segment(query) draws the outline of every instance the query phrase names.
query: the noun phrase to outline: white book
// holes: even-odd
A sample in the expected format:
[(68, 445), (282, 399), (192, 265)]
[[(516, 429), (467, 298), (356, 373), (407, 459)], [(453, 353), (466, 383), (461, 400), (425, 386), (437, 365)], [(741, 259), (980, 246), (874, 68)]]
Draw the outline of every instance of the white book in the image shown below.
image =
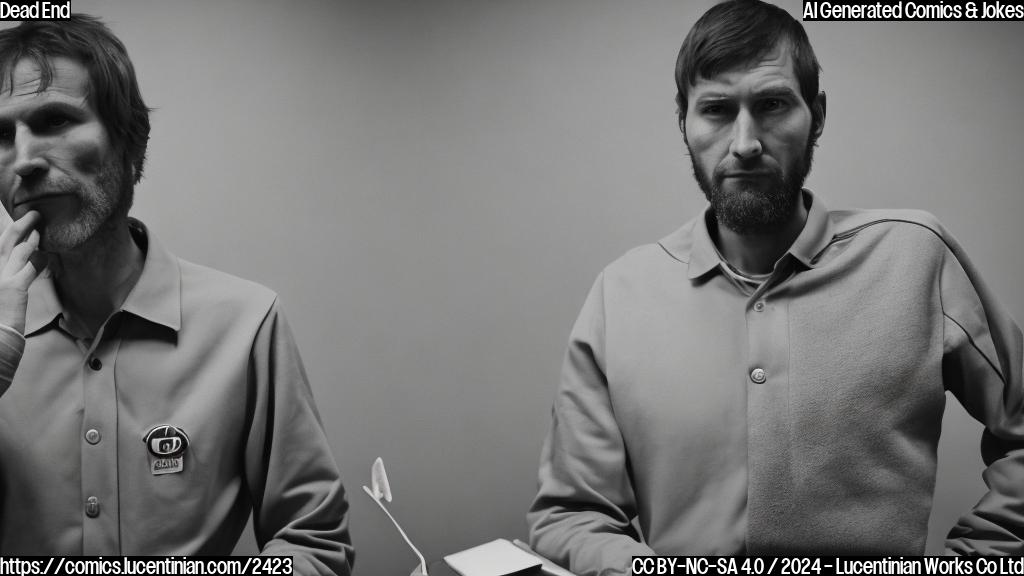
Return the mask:
[(445, 556), (444, 559), (450, 567), (463, 576), (507, 576), (533, 574), (538, 573), (542, 562), (536, 557), (512, 544), (508, 539), (497, 539), (492, 541), (460, 552)]

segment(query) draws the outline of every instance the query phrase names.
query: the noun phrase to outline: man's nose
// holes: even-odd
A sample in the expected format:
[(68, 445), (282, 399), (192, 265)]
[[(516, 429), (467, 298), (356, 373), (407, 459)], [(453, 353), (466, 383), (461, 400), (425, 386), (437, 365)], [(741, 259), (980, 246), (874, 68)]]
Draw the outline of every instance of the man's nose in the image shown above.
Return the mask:
[(48, 163), (43, 153), (45, 149), (44, 143), (33, 135), (30, 130), (25, 127), (19, 127), (16, 132), (14, 145), (15, 151), (15, 158), (13, 166), (15, 172), (19, 177), (28, 178), (44, 172), (48, 168)]
[(756, 120), (747, 111), (740, 111), (734, 120), (732, 139), (730, 147), (730, 153), (739, 158), (744, 160), (756, 157), (762, 153), (762, 145), (760, 141), (760, 131)]

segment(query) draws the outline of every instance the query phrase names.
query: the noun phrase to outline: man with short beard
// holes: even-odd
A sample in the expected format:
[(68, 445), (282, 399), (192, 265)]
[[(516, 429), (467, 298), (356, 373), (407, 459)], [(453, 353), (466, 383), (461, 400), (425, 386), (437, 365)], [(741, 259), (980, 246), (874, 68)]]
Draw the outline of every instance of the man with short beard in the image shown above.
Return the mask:
[(945, 545), (955, 554), (1024, 554), (1024, 429), (1021, 333), (984, 284), (960, 247), (931, 215), (917, 211), (829, 211), (820, 197), (802, 188), (825, 119), (826, 99), (818, 88), (819, 66), (802, 26), (785, 11), (757, 0), (732, 0), (710, 8), (685, 38), (677, 63), (679, 121), (697, 182), (710, 203), (702, 214), (656, 244), (638, 247), (607, 267), (598, 277), (573, 329), (539, 470), (539, 491), (528, 515), (534, 549), (583, 576), (630, 573), (632, 555), (836, 554), (911, 555), (924, 553), (936, 471), (936, 455), (946, 390), (986, 427), (982, 442), (989, 492), (953, 528)]
[(252, 511), (257, 541), (265, 554), (289, 557), (275, 569), (293, 568), (296, 574), (349, 574), (353, 555), (347, 527), (347, 501), (294, 341), (275, 294), (266, 288), (174, 257), (141, 222), (128, 217), (134, 187), (142, 173), (149, 131), (149, 117), (123, 44), (97, 19), (79, 15), (69, 20), (30, 22), (0, 32), (0, 201), (14, 220), (0, 235), (0, 479), (0, 555), (230, 555)]

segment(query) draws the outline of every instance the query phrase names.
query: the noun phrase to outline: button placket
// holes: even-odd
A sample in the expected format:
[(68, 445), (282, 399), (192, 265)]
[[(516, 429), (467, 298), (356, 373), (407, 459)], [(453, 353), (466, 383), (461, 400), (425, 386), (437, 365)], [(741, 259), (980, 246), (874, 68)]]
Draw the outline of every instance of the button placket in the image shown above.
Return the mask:
[(93, 343), (82, 368), (83, 419), (81, 436), (84, 440), (81, 444), (81, 492), (85, 497), (83, 515), (90, 520), (83, 526), (83, 555), (94, 556), (119, 553), (120, 545), (118, 497), (118, 399), (116, 381), (116, 360), (121, 341), (116, 338), (97, 338)]
[(791, 436), (789, 364), (791, 349), (788, 314), (789, 303), (784, 293), (772, 296), (772, 306), (767, 306), (767, 299), (762, 291), (755, 300), (749, 301), (746, 315), (748, 338), (746, 373), (748, 452), (748, 540), (756, 544), (765, 537), (767, 527), (779, 522), (778, 510), (793, 507), (792, 498)]

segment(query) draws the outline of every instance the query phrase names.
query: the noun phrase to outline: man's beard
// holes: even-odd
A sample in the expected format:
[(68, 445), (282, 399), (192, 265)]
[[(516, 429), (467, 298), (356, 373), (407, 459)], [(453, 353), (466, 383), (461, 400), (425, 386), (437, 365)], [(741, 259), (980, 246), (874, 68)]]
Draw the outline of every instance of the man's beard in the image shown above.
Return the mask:
[(706, 174), (697, 163), (693, 152), (689, 154), (695, 178), (710, 203), (713, 215), (720, 224), (741, 235), (769, 234), (782, 229), (793, 216), (800, 201), (802, 186), (810, 170), (813, 159), (814, 141), (810, 137), (802, 155), (796, 158), (788, 165), (774, 171), (770, 175), (760, 176), (755, 179), (733, 183), (730, 190), (722, 188), (721, 166), (716, 166), (712, 175)]
[(44, 221), (40, 229), (40, 247), (42, 251), (59, 254), (75, 251), (87, 242), (107, 233), (119, 222), (125, 218), (133, 202), (133, 187), (132, 174), (124, 160), (116, 156), (102, 166), (94, 182), (88, 183), (67, 179), (49, 183), (50, 187), (63, 192), (73, 193), (79, 200), (80, 204), (78, 211), (70, 221), (50, 222)]

